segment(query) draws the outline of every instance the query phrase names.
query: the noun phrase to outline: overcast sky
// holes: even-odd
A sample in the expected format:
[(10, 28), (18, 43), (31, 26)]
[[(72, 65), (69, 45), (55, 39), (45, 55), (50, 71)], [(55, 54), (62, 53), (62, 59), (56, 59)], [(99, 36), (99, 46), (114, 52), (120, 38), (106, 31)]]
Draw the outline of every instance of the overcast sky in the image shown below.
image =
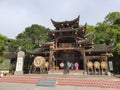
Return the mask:
[(79, 16), (80, 14), (80, 23), (85, 25), (86, 21), (88, 25), (96, 25), (97, 22), (102, 22), (107, 14), (111, 12), (120, 12), (120, 0), (0, 0), (0, 33), (8, 37), (9, 38), (13, 38), (13, 39), (20, 33), (24, 31), (26, 27), (30, 26), (33, 24), (38, 24), (46, 27), (47, 28), (54, 29), (54, 28), (51, 23), (50, 19), (52, 19), (56, 21), (60, 21), (71, 20)]

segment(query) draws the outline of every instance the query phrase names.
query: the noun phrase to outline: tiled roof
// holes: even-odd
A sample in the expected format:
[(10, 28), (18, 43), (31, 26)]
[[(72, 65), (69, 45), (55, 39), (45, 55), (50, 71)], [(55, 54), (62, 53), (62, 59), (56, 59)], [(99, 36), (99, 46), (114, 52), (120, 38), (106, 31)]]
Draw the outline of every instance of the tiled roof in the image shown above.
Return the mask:
[(103, 44), (96, 44), (93, 46), (94, 47), (85, 51), (88, 52), (113, 52), (114, 51), (116, 47), (114, 46), (110, 46)]

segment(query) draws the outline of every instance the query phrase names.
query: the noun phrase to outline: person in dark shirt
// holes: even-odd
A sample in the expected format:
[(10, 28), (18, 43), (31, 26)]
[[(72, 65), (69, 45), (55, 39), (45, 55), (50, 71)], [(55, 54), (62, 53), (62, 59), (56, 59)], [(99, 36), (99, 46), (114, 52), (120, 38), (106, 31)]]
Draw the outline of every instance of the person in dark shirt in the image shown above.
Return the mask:
[(64, 65), (64, 72), (63, 73), (65, 74), (69, 74), (69, 67), (66, 62)]

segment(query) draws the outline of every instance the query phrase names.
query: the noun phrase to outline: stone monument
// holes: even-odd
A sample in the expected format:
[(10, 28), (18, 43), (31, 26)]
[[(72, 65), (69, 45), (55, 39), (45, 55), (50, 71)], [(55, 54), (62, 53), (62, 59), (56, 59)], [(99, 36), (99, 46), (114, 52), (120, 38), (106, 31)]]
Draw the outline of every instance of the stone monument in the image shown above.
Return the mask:
[(14, 75), (23, 75), (23, 65), (25, 54), (25, 52), (21, 51), (19, 51), (17, 55), (17, 59), (16, 68)]

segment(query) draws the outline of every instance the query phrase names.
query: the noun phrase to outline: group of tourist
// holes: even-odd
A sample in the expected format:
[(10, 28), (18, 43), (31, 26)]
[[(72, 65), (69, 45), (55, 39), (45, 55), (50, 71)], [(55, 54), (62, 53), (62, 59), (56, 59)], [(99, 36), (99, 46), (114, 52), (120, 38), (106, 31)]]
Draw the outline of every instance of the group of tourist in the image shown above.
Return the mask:
[(79, 66), (78, 62), (75, 62), (74, 64), (69, 61), (65, 62), (60, 64), (61, 67), (64, 67), (64, 72), (62, 73), (67, 74), (68, 74), (70, 69), (74, 70), (72, 69), (79, 70)]

